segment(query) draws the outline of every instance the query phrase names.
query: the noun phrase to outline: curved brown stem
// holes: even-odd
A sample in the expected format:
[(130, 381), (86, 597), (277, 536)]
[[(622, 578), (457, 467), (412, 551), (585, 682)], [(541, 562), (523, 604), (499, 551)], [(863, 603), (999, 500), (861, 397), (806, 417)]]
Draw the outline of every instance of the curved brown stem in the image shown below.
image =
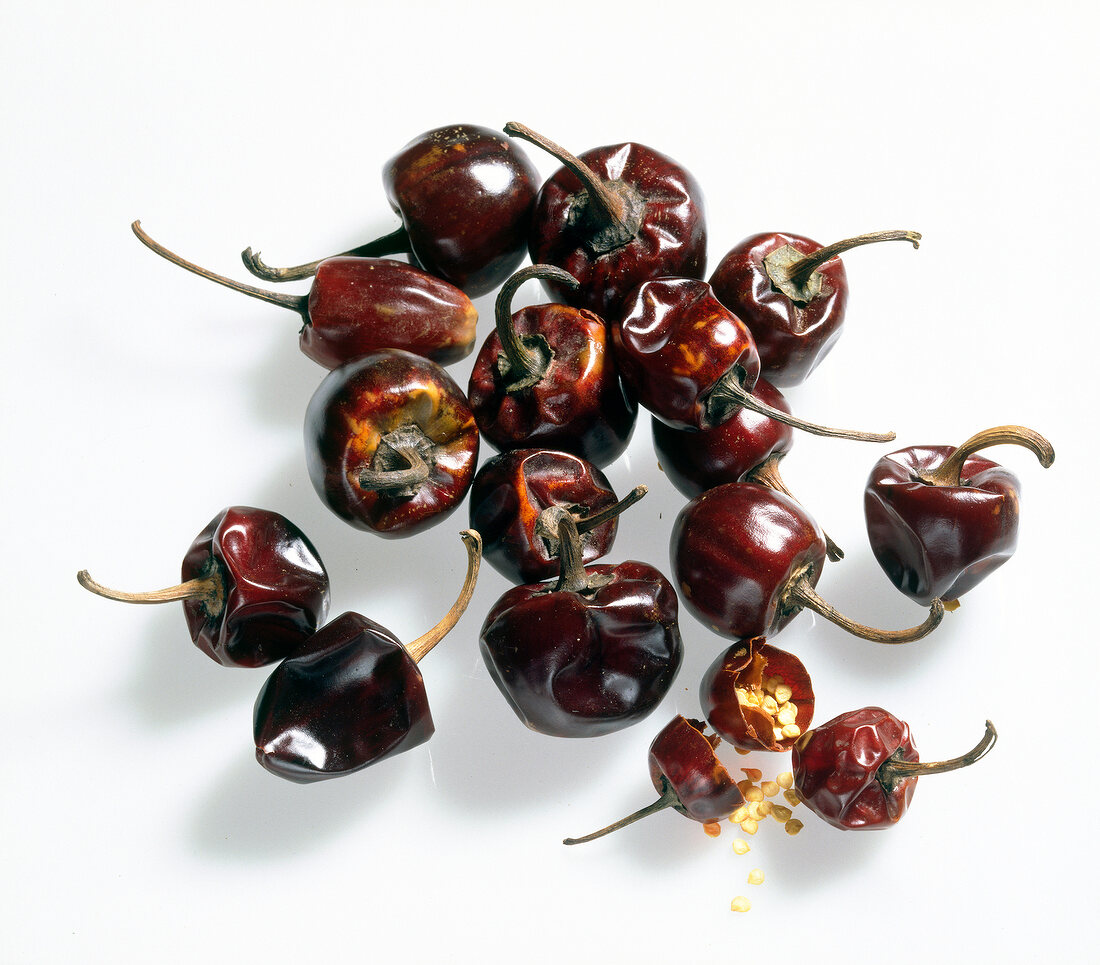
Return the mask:
[(253, 252), (251, 247), (245, 249), (241, 254), (242, 261), (249, 272), (255, 276), (272, 282), (284, 282), (304, 279), (313, 276), (322, 262), (333, 257), (349, 256), (362, 257), (384, 257), (389, 255), (407, 253), (411, 251), (411, 243), (405, 226), (402, 224), (393, 232), (358, 247), (324, 258), (296, 266), (284, 268), (273, 268), (264, 263), (259, 252)]
[(644, 485), (639, 485), (619, 501), (599, 511), (583, 517), (574, 517), (578, 533), (586, 533), (600, 526), (619, 515), (646, 495), (649, 489)]
[[(538, 382), (545, 376), (550, 360), (550, 350), (543, 336), (535, 336), (525, 339), (518, 334), (512, 322), (511, 304), (517, 290), (529, 280), (551, 280), (575, 289), (580, 284), (572, 274), (550, 265), (533, 265), (518, 271), (508, 278), (502, 286), (495, 302), (495, 326), (504, 354), (505, 363), (502, 369), (507, 375), (510, 389), (526, 388)], [(527, 343), (538, 344), (540, 350), (532, 350)]]
[[(772, 453), (764, 461), (744, 475), (743, 480), (764, 486), (787, 496), (796, 502), (799, 502), (787, 487), (779, 471), (779, 463), (783, 454)], [(829, 561), (836, 562), (844, 558), (844, 552), (831, 538), (828, 534), (823, 532), (826, 544), (826, 553)]]
[(942, 773), (965, 767), (977, 762), (989, 752), (996, 742), (997, 732), (990, 720), (986, 720), (984, 736), (970, 751), (958, 757), (946, 761), (936, 762), (912, 762), (891, 757), (881, 765), (876, 773), (876, 777), (888, 792), (892, 791), (900, 781), (906, 778)]
[(862, 625), (844, 616), (819, 596), (804, 574), (794, 580), (783, 595), (783, 606), (804, 606), (834, 624), (863, 639), (882, 644), (904, 644), (923, 638), (938, 626), (943, 618), (945, 610), (943, 603), (938, 599), (933, 599), (927, 619), (920, 625), (902, 630), (883, 630)]
[(280, 294), (235, 281), (227, 277), (212, 272), (184, 259), (155, 241), (142, 229), (139, 221), (134, 221), (131, 226), (133, 233), (144, 245), (157, 254), (176, 265), (199, 276), (233, 290), (249, 296), (293, 311), (300, 315), (306, 324), (310, 324), (308, 312), (308, 296)]
[(803, 256), (787, 277), (798, 287), (804, 287), (810, 275), (825, 263), (847, 251), (860, 246), (888, 241), (906, 241), (911, 243), (914, 249), (918, 249), (922, 234), (907, 230), (887, 230), (863, 234), (836, 242)]
[(892, 442), (896, 437), (895, 432), (877, 433), (832, 428), (804, 421), (766, 403), (744, 388), (736, 371), (732, 371), (713, 386), (707, 397), (705, 404), (708, 420), (711, 426), (719, 425), (738, 407), (745, 407), (777, 421), (816, 435), (857, 441), (878, 442)]
[(920, 480), (928, 485), (951, 486), (962, 486), (962, 472), (966, 459), (977, 451), (996, 445), (1010, 444), (1022, 446), (1033, 451), (1043, 468), (1050, 468), (1055, 458), (1055, 452), (1050, 442), (1034, 430), (1019, 425), (1006, 425), (985, 430), (976, 434), (959, 446), (936, 468), (920, 475)]
[(563, 839), (563, 844), (568, 845), (582, 844), (604, 836), (638, 821), (652, 814), (669, 807), (673, 807), (680, 803), (680, 799), (670, 785), (666, 783), (664, 792), (656, 801), (600, 830), (581, 837)]
[(115, 590), (107, 587), (95, 581), (86, 569), (77, 573), (77, 579), (81, 586), (99, 596), (123, 602), (138, 604), (154, 604), (195, 599), (203, 602), (212, 614), (220, 613), (224, 605), (225, 590), (223, 581), (214, 573), (204, 577), (198, 577), (177, 585), (159, 590), (135, 593)]
[[(379, 492), (398, 493), (403, 490), (412, 491), (429, 478), (432, 467), (424, 455), (431, 450), (431, 443), (418, 426), (404, 426), (382, 435), (370, 465), (358, 469), (358, 484), (362, 489)], [(404, 464), (404, 468), (396, 468), (394, 463)]]
[(482, 538), (476, 530), (469, 529), (460, 533), (468, 554), (467, 571), (463, 586), (457, 599), (450, 609), (436, 626), (410, 643), (404, 648), (416, 664), (438, 643), (448, 634), (468, 607), (475, 588), (479, 571), (482, 552)]

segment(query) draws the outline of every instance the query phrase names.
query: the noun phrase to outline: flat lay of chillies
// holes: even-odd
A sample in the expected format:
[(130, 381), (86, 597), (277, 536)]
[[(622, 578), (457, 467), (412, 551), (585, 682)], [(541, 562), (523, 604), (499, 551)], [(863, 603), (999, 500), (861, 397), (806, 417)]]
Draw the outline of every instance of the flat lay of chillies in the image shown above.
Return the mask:
[[(823, 245), (792, 232), (756, 232), (728, 251), (705, 282), (708, 228), (701, 186), (685, 167), (656, 149), (630, 141), (572, 153), (521, 123), (498, 130), (463, 124), (435, 128), (410, 141), (382, 167), (384, 193), (402, 224), (389, 235), (331, 258), (275, 269), (249, 248), (241, 255), (249, 271), (271, 283), (312, 278), (309, 295), (286, 295), (214, 274), (174, 254), (132, 222), (133, 234), (156, 254), (201, 277), (299, 314), (301, 351), (328, 370), (304, 410), (305, 466), (321, 505), (356, 529), (416, 546), (416, 533), (447, 520), (470, 494), (467, 577), (453, 607), (434, 628), (407, 645), (368, 617), (349, 612), (328, 622), (329, 576), (304, 531), (277, 513), (239, 505), (224, 510), (198, 535), (183, 562), (181, 585), (146, 594), (110, 590), (80, 570), (80, 585), (100, 596), (139, 604), (180, 600), (194, 644), (226, 667), (274, 666), (255, 699), (253, 744), (258, 762), (273, 775), (302, 784), (348, 775), (429, 740), (435, 729), (418, 663), (459, 621), (471, 600), (482, 557), (514, 584), (479, 621), (483, 666), (520, 722), (546, 737), (595, 738), (639, 723), (657, 709), (678, 676), (685, 650), (705, 645), (682, 612), (726, 640), (697, 687), (701, 720), (678, 715), (653, 738), (648, 757), (657, 801), (607, 828), (564, 843), (585, 843), (669, 807), (703, 824), (711, 835), (726, 818), (751, 835), (769, 815), (793, 835), (803, 827), (791, 810), (802, 804), (836, 829), (891, 827), (909, 807), (918, 777), (975, 764), (997, 740), (992, 723), (973, 750), (945, 762), (921, 763), (905, 722), (873, 703), (816, 726), (812, 644), (795, 655), (773, 641), (804, 608), (875, 644), (916, 646), (1016, 550), (1020, 502), (1018, 477), (983, 454), (991, 446), (1023, 446), (1048, 468), (1055, 449), (1038, 431), (1013, 424), (982, 430), (955, 445), (907, 445), (877, 459), (864, 488), (869, 545), (883, 572), (882, 595), (899, 591), (928, 609), (924, 621), (905, 629), (873, 629), (837, 612), (816, 590), (845, 580), (844, 554), (786, 488), (777, 468), (797, 436), (791, 429), (866, 443), (892, 442), (895, 433), (834, 429), (795, 417), (779, 389), (809, 380), (840, 335), (850, 291), (841, 255), (871, 243), (922, 240), (915, 230), (882, 230)], [(659, 466), (685, 502), (669, 529), (669, 575), (651, 561), (602, 562), (651, 479), (619, 499), (603, 472), (630, 444), (640, 407), (648, 410)], [(753, 767), (738, 781), (718, 755), (724, 743), (740, 753), (790, 754), (790, 767), (769, 781)], [(484, 331), (465, 393), (444, 367), (476, 351), (478, 315), (470, 298), (498, 291), (493, 328)], [(540, 281), (551, 301), (513, 311), (512, 300), (527, 281)], [(524, 140), (562, 163), (541, 188)], [(478, 463), (483, 438), (494, 450)]]

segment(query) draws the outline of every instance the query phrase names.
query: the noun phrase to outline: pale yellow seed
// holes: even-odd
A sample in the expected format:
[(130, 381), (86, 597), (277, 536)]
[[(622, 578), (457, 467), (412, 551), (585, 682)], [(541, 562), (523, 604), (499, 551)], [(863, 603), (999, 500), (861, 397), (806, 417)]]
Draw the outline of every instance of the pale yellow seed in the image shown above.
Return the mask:
[(777, 776), (776, 781), (781, 788), (788, 789), (793, 786), (793, 773), (789, 771), (787, 772), (782, 772)]
[(797, 789), (792, 788), (785, 791), (783, 795), (784, 797), (792, 807), (796, 807), (801, 803), (802, 799)]
[(790, 724), (785, 724), (782, 728), (782, 734), (784, 738), (793, 738), (801, 735), (801, 728), (796, 724), (792, 723)]
[(743, 832), (750, 835), (756, 834), (758, 827), (758, 822), (750, 817), (741, 822), (740, 826)]
[(780, 823), (784, 823), (790, 819), (792, 815), (791, 809), (781, 805), (773, 805), (771, 812), (771, 816)]
[(798, 708), (790, 702), (786, 702), (779, 707), (777, 717), (780, 724), (785, 725), (795, 723), (797, 716), (797, 712)]
[(769, 801), (765, 801), (753, 805), (759, 815), (759, 819), (768, 816), (771, 812), (774, 805)]
[(777, 726), (773, 726), (773, 736), (775, 741), (778, 742), (782, 740), (783, 738), (782, 728)]
[(756, 768), (741, 768), (742, 772), (746, 775), (747, 778), (753, 781), (759, 781), (762, 776), (762, 771)]
[(777, 689), (782, 683), (781, 677), (775, 676), (769, 676), (763, 682), (763, 687), (766, 692), (773, 695), (775, 694)]
[(753, 782), (750, 779), (746, 778), (738, 781), (736, 785), (744, 796), (748, 790), (754, 786)]
[(792, 819), (787, 821), (784, 828), (787, 834), (792, 835), (796, 835), (801, 831), (804, 826), (802, 822), (797, 819)]
[(736, 896), (731, 903), (731, 910), (735, 912), (747, 912), (751, 909), (751, 904), (748, 899), (743, 896)]
[(719, 823), (710, 822), (703, 825), (704, 833), (711, 837), (716, 837), (720, 835), (721, 831), (721, 827)]
[(765, 781), (760, 786), (765, 796), (769, 797), (773, 797), (779, 793), (780, 789), (779, 784), (773, 781)]
[(745, 799), (750, 802), (758, 802), (764, 800), (764, 795), (762, 790), (759, 787), (751, 786), (743, 791)]
[(762, 884), (764, 880), (764, 873), (760, 868), (755, 868), (750, 871), (747, 879), (749, 884), (756, 885)]
[(761, 708), (768, 714), (773, 716), (777, 714), (779, 709), (779, 705), (775, 698), (771, 696), (764, 696), (761, 702)]
[(789, 701), (793, 693), (792, 688), (782, 683), (781, 685), (777, 686), (774, 692), (774, 695), (777, 701), (781, 703)]
[(749, 852), (750, 848), (748, 842), (743, 839), (739, 838), (733, 841), (733, 851), (739, 855), (743, 855)]
[(739, 824), (749, 816), (748, 807), (743, 805), (733, 812), (730, 818), (731, 823)]

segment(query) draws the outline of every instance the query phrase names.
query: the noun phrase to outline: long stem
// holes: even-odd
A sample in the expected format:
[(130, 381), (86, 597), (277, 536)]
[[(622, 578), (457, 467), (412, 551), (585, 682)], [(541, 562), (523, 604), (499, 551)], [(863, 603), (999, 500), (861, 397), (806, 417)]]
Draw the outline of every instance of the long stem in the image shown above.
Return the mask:
[(594, 172), (590, 167), (566, 149), (522, 124), (515, 122), (507, 122), (504, 127), (504, 133), (527, 140), (554, 156), (581, 181), (588, 193), (588, 197), (596, 204), (603, 220), (608, 223), (616, 223), (624, 230), (630, 230), (627, 223), (628, 205), (623, 197), (608, 187), (607, 183)]
[(788, 270), (787, 277), (794, 285), (800, 288), (805, 286), (813, 272), (828, 261), (849, 250), (863, 245), (896, 240), (910, 242), (914, 248), (918, 248), (922, 235), (917, 232), (905, 230), (887, 230), (864, 234), (830, 244), (800, 258), (795, 266)]
[(516, 272), (504, 282), (495, 302), (495, 325), (507, 363), (511, 382), (527, 384), (537, 381), (545, 375), (548, 360), (530, 349), (517, 332), (512, 322), (511, 304), (517, 290), (527, 281), (537, 279), (551, 280), (575, 289), (580, 284), (572, 274), (550, 265), (533, 265)]
[(670, 785), (666, 783), (664, 792), (655, 802), (625, 817), (602, 829), (579, 838), (569, 838), (563, 839), (563, 844), (568, 845), (582, 844), (604, 836), (638, 821), (645, 817), (664, 809), (680, 803), (680, 799)]
[(241, 254), (242, 261), (250, 273), (257, 277), (274, 282), (284, 282), (304, 279), (313, 276), (322, 262), (332, 257), (348, 256), (363, 257), (379, 257), (410, 252), (411, 244), (407, 230), (403, 224), (394, 231), (365, 244), (341, 253), (296, 266), (284, 268), (273, 268), (264, 263), (259, 252), (253, 252), (251, 247), (245, 249)]
[(482, 552), (482, 538), (476, 530), (469, 529), (460, 533), (468, 555), (467, 572), (464, 583), (458, 598), (447, 613), (436, 626), (407, 645), (405, 649), (413, 660), (418, 663), (430, 650), (448, 634), (468, 607), (475, 588), (479, 571)]
[(968, 752), (950, 760), (938, 762), (913, 762), (891, 758), (884, 762), (879, 768), (876, 774), (877, 779), (890, 791), (902, 779), (946, 772), (965, 767), (977, 762), (989, 752), (997, 741), (997, 731), (988, 719), (985, 723), (985, 731), (980, 741)]
[(167, 260), (199, 276), (238, 292), (278, 306), (292, 310), (301, 316), (306, 324), (309, 324), (308, 307), (308, 296), (280, 294), (235, 281), (229, 278), (212, 272), (186, 260), (153, 240), (142, 228), (139, 221), (134, 221), (131, 226), (134, 234), (148, 248)]
[(589, 587), (588, 579), (583, 563), (582, 548), (577, 525), (571, 514), (565, 513), (559, 517), (558, 527), (560, 571), (555, 591), (565, 591), (582, 592)]
[(836, 429), (804, 421), (764, 402), (745, 389), (739, 380), (732, 376), (725, 377), (714, 386), (705, 402), (712, 425), (717, 425), (730, 415), (732, 410), (739, 406), (745, 407), (777, 421), (816, 435), (857, 441), (878, 442), (892, 442), (896, 437), (895, 432), (877, 433)]
[(966, 458), (978, 451), (992, 446), (1007, 444), (1018, 445), (1031, 450), (1044, 468), (1050, 468), (1055, 458), (1055, 452), (1050, 442), (1034, 430), (1019, 425), (1006, 425), (985, 430), (974, 435), (957, 448), (936, 468), (921, 475), (920, 480), (930, 485), (957, 486), (962, 485), (962, 473)]
[(582, 534), (590, 531), (617, 517), (625, 510), (645, 496), (648, 491), (647, 487), (643, 485), (637, 486), (621, 500), (597, 512), (587, 516), (574, 518), (578, 533)]
[(165, 589), (137, 593), (120, 591), (109, 588), (95, 581), (86, 569), (77, 573), (77, 579), (81, 586), (93, 593), (102, 597), (128, 603), (141, 604), (154, 604), (195, 599), (203, 601), (212, 612), (220, 612), (224, 603), (224, 583), (215, 575), (195, 578)]
[[(756, 483), (781, 493), (798, 502), (794, 496), (787, 487), (779, 471), (779, 465), (782, 455), (772, 453), (764, 461), (744, 475), (744, 481)], [(827, 533), (823, 533), (826, 544), (826, 553), (831, 562), (837, 562), (844, 558), (844, 553)]]
[(920, 625), (902, 630), (883, 630), (859, 624), (841, 614), (819, 596), (808, 580), (803, 576), (796, 579), (788, 588), (784, 596), (784, 604), (794, 603), (809, 608), (834, 624), (863, 639), (882, 644), (904, 644), (923, 638), (939, 625), (944, 615), (944, 604), (938, 599), (933, 599), (927, 619)]

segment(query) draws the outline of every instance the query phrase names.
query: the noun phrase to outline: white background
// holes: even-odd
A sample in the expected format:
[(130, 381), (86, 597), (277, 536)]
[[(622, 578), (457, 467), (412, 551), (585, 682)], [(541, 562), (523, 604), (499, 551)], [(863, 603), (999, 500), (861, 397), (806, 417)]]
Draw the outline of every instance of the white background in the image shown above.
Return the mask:
[[(526, 962), (799, 960), (810, 962), (1083, 960), (1095, 931), (1095, 652), (1097, 277), (1096, 15), (1087, 3), (589, 4), (118, 3), (10, 5), (0, 37), (3, 90), (4, 528), (0, 959), (13, 962), (439, 961), (443, 956)], [(464, 510), (422, 537), (392, 543), (352, 530), (322, 507), (307, 481), (301, 450), (301, 413), (324, 372), (298, 352), (295, 316), (207, 284), (157, 259), (129, 234), (132, 219), (187, 257), (243, 278), (237, 251), (254, 244), (274, 263), (308, 260), (392, 229), (380, 182), (382, 162), (422, 130), (457, 121), (499, 127), (514, 118), (577, 150), (632, 138), (670, 153), (693, 171), (707, 190), (712, 265), (739, 239), (758, 230), (791, 230), (824, 241), (888, 227), (923, 231), (921, 251), (893, 243), (847, 256), (851, 299), (845, 336), (811, 382), (788, 394), (797, 411), (818, 422), (898, 432), (898, 444), (959, 442), (980, 428), (1017, 421), (1049, 435), (1059, 456), (1047, 472), (1023, 449), (993, 453), (1021, 475), (1024, 492), (1019, 553), (923, 643), (879, 649), (803, 615), (775, 641), (799, 653), (815, 678), (819, 720), (875, 703), (909, 720), (924, 758), (950, 757), (975, 743), (988, 716), (1001, 731), (997, 749), (970, 771), (921, 780), (909, 815), (888, 833), (838, 833), (808, 815), (797, 839), (769, 821), (738, 858), (730, 825), (716, 840), (672, 811), (583, 849), (560, 844), (651, 800), (645, 749), (673, 712), (698, 715), (696, 681), (725, 643), (684, 613), (685, 663), (671, 694), (647, 722), (599, 741), (560, 741), (525, 731), (501, 699), (477, 655), (479, 621), (507, 584), (487, 567), (468, 616), (423, 665), (438, 731), (431, 743), (351, 778), (304, 787), (278, 781), (252, 759), (251, 705), (266, 672), (221, 669), (191, 646), (178, 607), (130, 608), (86, 595), (72, 577), (83, 566), (106, 583), (140, 590), (172, 582), (191, 538), (228, 503), (281, 510), (310, 534), (333, 575), (333, 614), (359, 609), (410, 640), (447, 608), (462, 577)], [(885, 582), (865, 543), (861, 486), (881, 447), (801, 437), (783, 467), (788, 484), (849, 554), (819, 588), (858, 620), (908, 627), (922, 612)], [(667, 532), (683, 501), (657, 470), (644, 418), (627, 456), (608, 473), (620, 494), (642, 481), (651, 493), (624, 521), (611, 559), (640, 558), (667, 569)], [(785, 770), (788, 761), (726, 754), (729, 765)], [(728, 910), (738, 894), (753, 900), (748, 915)], [(487, 335), (492, 299), (478, 301)], [(530, 151), (545, 176), (556, 164)]]

